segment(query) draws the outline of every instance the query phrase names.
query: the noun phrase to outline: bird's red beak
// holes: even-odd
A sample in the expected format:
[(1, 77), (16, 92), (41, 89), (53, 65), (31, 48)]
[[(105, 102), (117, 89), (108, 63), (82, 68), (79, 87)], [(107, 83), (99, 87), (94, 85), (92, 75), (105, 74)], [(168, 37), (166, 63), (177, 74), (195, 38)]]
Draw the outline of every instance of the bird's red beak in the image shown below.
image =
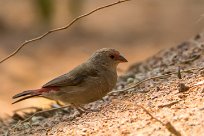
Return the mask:
[(117, 59), (118, 60), (121, 62), (128, 62), (127, 59), (126, 59), (121, 55), (119, 55)]

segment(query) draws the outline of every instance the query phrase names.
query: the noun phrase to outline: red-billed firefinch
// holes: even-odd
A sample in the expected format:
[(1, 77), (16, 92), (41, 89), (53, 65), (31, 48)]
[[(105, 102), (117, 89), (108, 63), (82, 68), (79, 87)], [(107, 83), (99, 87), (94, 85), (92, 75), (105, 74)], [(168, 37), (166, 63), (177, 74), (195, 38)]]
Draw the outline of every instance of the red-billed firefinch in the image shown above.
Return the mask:
[(20, 99), (14, 102), (14, 103), (33, 97), (37, 96), (41, 96), (66, 103), (77, 105), (86, 104), (100, 99), (113, 89), (116, 84), (117, 78), (117, 73), (116, 69), (118, 64), (122, 62), (128, 62), (119, 52), (114, 49), (106, 48), (102, 49), (98, 50), (85, 62), (75, 68), (69, 72), (54, 79), (42, 86), (42, 88), (34, 90), (28, 90), (13, 96), (13, 100), (20, 97)]

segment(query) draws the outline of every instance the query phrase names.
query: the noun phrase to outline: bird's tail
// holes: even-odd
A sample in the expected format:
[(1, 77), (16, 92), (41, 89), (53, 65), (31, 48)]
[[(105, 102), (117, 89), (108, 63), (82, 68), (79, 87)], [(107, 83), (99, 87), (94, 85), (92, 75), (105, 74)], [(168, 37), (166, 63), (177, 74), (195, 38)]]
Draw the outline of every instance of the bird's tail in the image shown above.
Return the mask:
[(26, 99), (34, 97), (39, 96), (42, 94), (40, 93), (39, 92), (40, 89), (36, 89), (38, 90), (30, 90), (24, 91), (20, 93), (15, 95), (11, 98), (14, 98), (12, 99), (21, 98), (17, 100), (12, 103), (13, 104), (14, 104), (21, 101), (26, 100)]

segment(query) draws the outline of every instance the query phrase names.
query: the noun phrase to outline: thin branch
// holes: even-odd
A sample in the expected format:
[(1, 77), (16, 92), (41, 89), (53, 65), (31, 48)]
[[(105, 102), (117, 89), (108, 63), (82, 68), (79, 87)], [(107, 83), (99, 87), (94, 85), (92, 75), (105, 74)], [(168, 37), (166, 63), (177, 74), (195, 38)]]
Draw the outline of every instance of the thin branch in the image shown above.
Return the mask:
[(110, 92), (108, 95), (112, 95), (113, 93), (124, 92), (130, 89), (134, 88), (147, 81), (154, 79), (156, 79), (168, 77), (173, 74), (171, 73), (169, 74), (167, 74), (158, 76), (154, 76), (140, 81), (131, 86), (121, 90), (118, 90)]
[[(155, 79), (167, 78), (174, 74), (178, 74), (178, 72), (172, 72), (167, 74), (155, 76), (148, 78), (145, 79), (133, 84), (132, 86), (125, 88), (121, 90), (118, 90), (110, 92), (108, 95), (113, 95), (111, 94), (117, 93), (124, 92), (128, 90), (136, 87), (145, 82), (150, 80)], [(204, 67), (199, 67), (197, 68), (193, 68), (185, 70), (180, 71), (180, 73), (185, 73), (192, 72), (194, 70), (200, 71), (204, 69)]]
[(152, 119), (153, 119), (160, 123), (164, 126), (165, 126), (165, 127), (170, 133), (175, 135), (176, 136), (181, 136), (181, 133), (177, 130), (176, 129), (170, 122), (164, 123), (160, 120), (153, 116), (147, 109), (140, 105), (135, 105), (143, 109), (147, 115), (148, 114), (151, 118)]
[(35, 38), (28, 40), (27, 40), (24, 42), (13, 52), (12, 53), (1, 60), (0, 63), (2, 63), (15, 55), (24, 47), (29, 43), (40, 40), (41, 39), (50, 34), (54, 32), (63, 30), (67, 29), (73, 25), (74, 23), (83, 18), (92, 14), (93, 14), (93, 13), (106, 8), (111, 7), (115, 5), (129, 1), (132, 1), (130, 0), (119, 0), (119, 1), (103, 6), (97, 8), (87, 13), (80, 16), (79, 16), (71, 21), (71, 22), (66, 25), (62, 27), (51, 30), (50, 30), (47, 32)]
[(153, 79), (157, 79), (169, 77), (169, 76), (173, 74), (171, 73), (169, 74), (168, 74), (156, 76), (151, 77), (140, 81), (135, 84), (134, 85), (127, 88), (122, 91), (127, 91), (128, 90), (136, 87), (145, 82)]
[(36, 112), (24, 120), (23, 121), (19, 121), (14, 127), (15, 128), (20, 124), (22, 124), (30, 120), (30, 118), (31, 120), (33, 116), (34, 117), (36, 115), (43, 113), (52, 111), (60, 109), (64, 109), (65, 108), (70, 107), (70, 105), (66, 105), (58, 108), (54, 108), (42, 111)]
[(180, 101), (175, 101), (167, 104), (159, 105), (158, 108), (170, 107), (174, 105), (175, 104), (179, 103), (181, 101), (179, 100)]
[(162, 123), (160, 124), (164, 125), (164, 123), (158, 119), (153, 116), (147, 109), (140, 105), (136, 105), (136, 106), (142, 108), (140, 109), (144, 109), (142, 110), (146, 112), (145, 113), (149, 115), (151, 118), (151, 119), (155, 119), (156, 121)]

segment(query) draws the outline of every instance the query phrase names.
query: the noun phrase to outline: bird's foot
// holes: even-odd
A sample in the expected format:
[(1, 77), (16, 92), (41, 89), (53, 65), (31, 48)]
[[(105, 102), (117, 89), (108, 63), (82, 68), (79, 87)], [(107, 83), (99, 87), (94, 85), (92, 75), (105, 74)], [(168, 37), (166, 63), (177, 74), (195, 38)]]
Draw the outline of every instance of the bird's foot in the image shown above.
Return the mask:
[(87, 114), (91, 112), (97, 112), (101, 110), (97, 109), (87, 109), (83, 107), (79, 106), (81, 107), (78, 107), (77, 109), (80, 114), (82, 114), (86, 113)]
[(93, 112), (97, 112), (101, 110), (98, 109), (95, 109), (85, 108), (82, 106), (74, 104), (71, 105), (74, 107), (75, 107), (77, 111), (81, 114)]

